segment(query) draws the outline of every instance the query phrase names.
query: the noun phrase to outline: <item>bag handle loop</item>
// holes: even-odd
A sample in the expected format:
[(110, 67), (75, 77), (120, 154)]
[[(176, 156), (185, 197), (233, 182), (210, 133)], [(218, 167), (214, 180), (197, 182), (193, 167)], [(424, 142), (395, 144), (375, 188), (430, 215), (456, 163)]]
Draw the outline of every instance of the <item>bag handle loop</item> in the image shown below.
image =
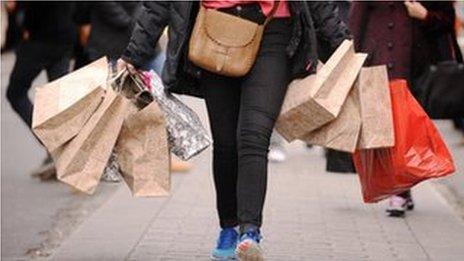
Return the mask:
[(275, 0), (273, 5), (273, 9), (272, 7), (271, 11), (268, 16), (264, 22), (264, 26), (266, 26), (273, 18), (273, 17), (275, 14), (280, 4), (280, 0)]

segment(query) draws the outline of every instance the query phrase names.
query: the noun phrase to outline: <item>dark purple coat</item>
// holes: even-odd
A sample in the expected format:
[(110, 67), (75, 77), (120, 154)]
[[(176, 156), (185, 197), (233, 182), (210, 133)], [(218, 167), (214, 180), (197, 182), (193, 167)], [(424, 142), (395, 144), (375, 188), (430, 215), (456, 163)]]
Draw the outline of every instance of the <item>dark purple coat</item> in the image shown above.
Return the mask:
[(370, 2), (353, 2), (350, 12), (349, 26), (354, 38), (357, 51), (369, 53), (365, 66), (387, 64), (390, 79), (399, 78), (409, 79), (421, 73), (430, 65), (443, 60), (453, 60), (456, 54), (455, 46), (454, 28), (455, 14), (452, 2), (421, 2), (428, 11), (428, 15), (425, 21), (414, 19), (409, 16), (403, 1), (374, 1)]

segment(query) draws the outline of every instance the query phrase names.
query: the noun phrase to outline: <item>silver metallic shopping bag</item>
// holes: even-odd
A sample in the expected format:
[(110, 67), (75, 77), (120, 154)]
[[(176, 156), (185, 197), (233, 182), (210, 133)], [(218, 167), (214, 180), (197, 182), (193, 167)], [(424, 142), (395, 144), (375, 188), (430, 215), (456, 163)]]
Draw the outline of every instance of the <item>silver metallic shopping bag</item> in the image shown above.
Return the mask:
[(202, 124), (198, 116), (195, 112), (173, 95), (165, 91), (164, 86), (159, 76), (153, 71), (145, 72), (141, 75), (142, 80), (147, 88), (153, 95), (158, 104), (165, 113), (168, 135), (168, 139), (171, 152), (183, 160), (187, 160), (203, 151), (205, 149), (211, 144), (211, 139)]

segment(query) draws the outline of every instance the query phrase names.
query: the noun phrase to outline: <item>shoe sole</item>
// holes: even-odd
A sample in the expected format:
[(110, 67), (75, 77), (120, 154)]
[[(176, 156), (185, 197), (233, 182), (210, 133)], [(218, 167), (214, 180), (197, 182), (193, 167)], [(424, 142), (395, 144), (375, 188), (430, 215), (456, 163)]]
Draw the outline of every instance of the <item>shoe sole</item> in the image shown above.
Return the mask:
[(216, 257), (212, 255), (210, 258), (212, 261), (234, 261), (238, 259), (235, 257), (222, 258)]
[(389, 217), (404, 217), (405, 215), (405, 211), (403, 210), (388, 210), (385, 212), (387, 212)]
[(262, 251), (260, 247), (255, 243), (249, 242), (245, 242), (240, 244), (237, 246), (236, 254), (239, 261), (264, 261), (264, 259)]

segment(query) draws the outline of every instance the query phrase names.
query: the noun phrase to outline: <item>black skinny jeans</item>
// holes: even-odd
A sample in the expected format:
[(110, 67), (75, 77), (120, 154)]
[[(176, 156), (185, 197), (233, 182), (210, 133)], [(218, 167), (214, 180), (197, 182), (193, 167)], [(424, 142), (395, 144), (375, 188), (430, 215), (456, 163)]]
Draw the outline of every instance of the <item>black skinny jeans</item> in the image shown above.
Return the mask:
[(41, 71), (45, 69), (47, 73), (48, 80), (52, 81), (61, 77), (68, 73), (72, 48), (72, 45), (49, 43), (34, 41), (26, 41), (21, 43), (16, 51), (16, 61), (10, 77), (9, 84), (7, 91), (7, 98), (15, 111), (29, 127), (31, 127), (33, 106), (28, 96), (28, 92), (34, 79), (38, 76)]
[(252, 69), (246, 76), (239, 78), (233, 78), (216, 75), (212, 73), (205, 72), (202, 78), (202, 86), (205, 91), (205, 96), (214, 143), (213, 150), (213, 164), (214, 180), (217, 198), (217, 206), (221, 227), (230, 227), (240, 224), (243, 230), (249, 225), (260, 227), (262, 223), (262, 212), (265, 199), (267, 183), (267, 157), (271, 134), (285, 96), (289, 79), (289, 62), (285, 50), (291, 35), (290, 19), (282, 18), (271, 21), (266, 27), (257, 59)]

